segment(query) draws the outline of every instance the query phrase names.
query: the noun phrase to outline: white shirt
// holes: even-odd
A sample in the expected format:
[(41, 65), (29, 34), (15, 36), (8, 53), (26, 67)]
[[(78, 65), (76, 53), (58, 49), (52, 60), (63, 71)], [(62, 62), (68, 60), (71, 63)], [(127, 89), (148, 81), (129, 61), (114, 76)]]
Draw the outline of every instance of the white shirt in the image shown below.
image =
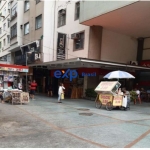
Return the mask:
[(59, 94), (63, 93), (63, 89), (65, 89), (65, 87), (61, 86), (59, 86), (58, 93)]
[(136, 90), (136, 94), (139, 95), (140, 95), (140, 91), (138, 90)]

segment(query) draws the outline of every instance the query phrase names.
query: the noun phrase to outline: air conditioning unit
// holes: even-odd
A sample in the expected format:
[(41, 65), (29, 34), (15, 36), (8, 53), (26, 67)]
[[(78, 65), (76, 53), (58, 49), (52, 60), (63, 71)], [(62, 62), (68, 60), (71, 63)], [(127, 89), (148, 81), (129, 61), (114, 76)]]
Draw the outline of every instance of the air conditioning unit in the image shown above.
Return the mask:
[(73, 33), (75, 34), (71, 34), (71, 39), (80, 39), (80, 34), (79, 34)]
[(136, 61), (130, 61), (130, 64), (133, 65), (138, 65), (138, 62)]

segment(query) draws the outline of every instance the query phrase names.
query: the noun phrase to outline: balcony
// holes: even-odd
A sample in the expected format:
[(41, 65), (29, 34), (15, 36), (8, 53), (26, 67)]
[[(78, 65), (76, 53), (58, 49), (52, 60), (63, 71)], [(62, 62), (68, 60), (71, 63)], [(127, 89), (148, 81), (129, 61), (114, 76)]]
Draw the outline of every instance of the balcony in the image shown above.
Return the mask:
[(17, 16), (17, 12), (15, 12), (14, 15), (11, 16), (11, 20), (10, 21), (14, 20)]

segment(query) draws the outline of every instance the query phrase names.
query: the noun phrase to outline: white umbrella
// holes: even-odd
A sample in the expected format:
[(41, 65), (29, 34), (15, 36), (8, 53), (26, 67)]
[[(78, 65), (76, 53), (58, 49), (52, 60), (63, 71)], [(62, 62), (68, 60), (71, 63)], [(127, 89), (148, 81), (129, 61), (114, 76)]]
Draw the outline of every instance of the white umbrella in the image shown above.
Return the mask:
[(127, 72), (123, 71), (113, 71), (109, 73), (104, 76), (103, 78), (112, 79), (123, 79), (136, 78), (134, 76)]

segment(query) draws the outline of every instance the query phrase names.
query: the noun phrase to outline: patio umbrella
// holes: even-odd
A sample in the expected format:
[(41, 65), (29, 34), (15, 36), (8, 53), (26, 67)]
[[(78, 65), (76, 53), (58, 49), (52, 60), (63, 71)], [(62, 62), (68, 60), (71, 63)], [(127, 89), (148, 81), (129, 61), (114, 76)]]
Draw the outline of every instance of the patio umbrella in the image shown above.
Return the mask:
[(129, 73), (124, 71), (118, 71), (120, 70), (116, 71), (113, 71), (105, 75), (103, 78), (112, 79), (125, 79), (136, 78), (134, 76)]

